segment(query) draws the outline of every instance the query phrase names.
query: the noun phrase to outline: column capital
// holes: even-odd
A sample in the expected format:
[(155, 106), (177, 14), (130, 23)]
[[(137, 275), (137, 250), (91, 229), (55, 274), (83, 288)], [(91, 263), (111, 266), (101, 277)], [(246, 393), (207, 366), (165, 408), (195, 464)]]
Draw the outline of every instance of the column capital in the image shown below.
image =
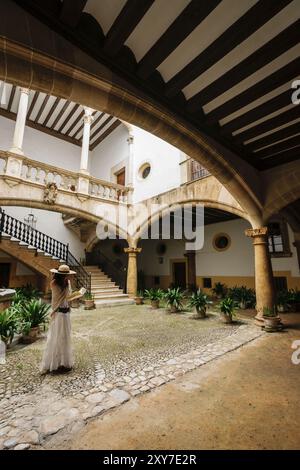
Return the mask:
[(134, 140), (134, 136), (129, 136), (127, 139), (127, 143), (130, 145), (131, 144), (133, 144)]
[(91, 125), (94, 120), (94, 117), (91, 115), (87, 114), (83, 116), (84, 125), (85, 124), (87, 124)]
[(246, 229), (245, 231), (245, 235), (248, 237), (254, 238), (259, 237), (263, 237), (267, 235), (268, 233), (268, 227), (259, 227), (261, 228), (251, 229)]
[(21, 93), (29, 95), (30, 90), (29, 89), (24, 87), (20, 87), (20, 91)]
[(135, 255), (138, 254), (142, 251), (142, 248), (132, 247), (126, 247), (128, 248), (124, 248), (124, 252), (130, 254), (128, 255), (133, 254)]

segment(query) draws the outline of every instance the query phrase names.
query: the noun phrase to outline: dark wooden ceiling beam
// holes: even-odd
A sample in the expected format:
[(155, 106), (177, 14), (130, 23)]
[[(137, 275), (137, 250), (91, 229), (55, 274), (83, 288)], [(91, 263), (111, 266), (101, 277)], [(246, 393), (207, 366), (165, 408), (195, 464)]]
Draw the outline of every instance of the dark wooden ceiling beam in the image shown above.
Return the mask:
[(266, 170), (270, 168), (296, 160), (300, 159), (300, 147), (296, 147), (290, 150), (286, 151), (285, 151), (275, 156), (269, 157), (261, 160), (261, 162), (259, 168), (262, 170)]
[(79, 104), (75, 104), (71, 109), (61, 125), (58, 130), (58, 132), (62, 132), (62, 131), (64, 128), (69, 122), (71, 118), (77, 110), (79, 108)]
[(254, 154), (259, 158), (264, 158), (278, 154), (296, 147), (300, 147), (300, 135), (299, 135), (292, 137), (282, 142), (278, 142), (264, 149), (259, 150)]
[(109, 135), (121, 124), (121, 121), (117, 120), (106, 130), (106, 131), (101, 134), (98, 138), (90, 147), (91, 150), (93, 150)]
[(199, 92), (191, 98), (188, 101), (187, 107), (190, 112), (195, 112), (204, 105), (222, 94), (262, 68), (263, 67), (288, 50), (299, 43), (300, 20), (298, 20), (290, 26), (242, 61)]
[(247, 150), (252, 151), (277, 142), (288, 137), (293, 136), (300, 132), (300, 122), (297, 122), (297, 123), (279, 130), (269, 135), (256, 140), (253, 142), (246, 145)]
[(266, 94), (296, 78), (297, 78), (297, 72), (300, 67), (300, 58), (297, 58), (292, 61), (255, 84), (251, 87), (227, 101), (209, 113), (211, 119), (219, 120), (231, 114)]
[[(267, 116), (272, 113), (291, 104), (291, 90), (289, 89), (282, 93), (254, 108), (232, 120), (226, 124), (221, 127), (221, 134), (223, 135), (230, 134), (235, 131), (245, 126), (262, 118)], [(208, 113), (206, 116), (206, 124), (212, 124), (216, 121), (209, 119), (210, 114)]]
[(98, 117), (92, 122), (90, 130), (92, 131), (97, 125), (105, 114), (106, 113), (100, 113)]
[(39, 96), (39, 92), (35, 91), (30, 105), (29, 109), (27, 113), (27, 119), (30, 119), (30, 116), (33, 110), (37, 100)]
[(262, 26), (292, 1), (290, 0), (279, 0), (275, 2), (272, 0), (260, 0), (251, 8), (238, 20), (222, 34), (210, 45), (173, 77), (166, 85), (166, 95), (170, 97), (175, 95), (181, 90), (222, 58)]
[(16, 90), (17, 87), (14, 85), (11, 90), (11, 91), (8, 104), (7, 109), (8, 112), (10, 112), (12, 107), (13, 101), (15, 96)]
[(192, 0), (182, 12), (159, 39), (150, 49), (145, 55), (139, 63), (138, 68), (138, 73), (142, 78), (146, 78), (155, 70), (157, 66), (163, 62), (166, 58), (195, 28), (197, 26), (210, 14), (222, 0), (211, 0), (208, 2), (199, 2), (199, 0)]
[(70, 103), (69, 101), (66, 101), (59, 112), (57, 116), (52, 124), (51, 129), (54, 129), (61, 118), (66, 110)]
[(50, 97), (50, 95), (46, 95), (44, 99), (36, 116), (35, 121), (36, 122), (38, 122), (45, 108)]
[(154, 0), (128, 0), (124, 6), (107, 33), (103, 49), (108, 55), (113, 56), (119, 52), (123, 45), (137, 25), (154, 2)]
[(47, 115), (45, 118), (44, 122), (42, 123), (45, 127), (46, 126), (54, 112), (58, 105), (59, 104), (60, 98), (56, 98)]
[(83, 118), (85, 113), (82, 111), (70, 126), (71, 127), (67, 128), (65, 134), (70, 135), (71, 133), (78, 123), (78, 122), (82, 120), (82, 127), (83, 125)]
[(87, 0), (63, 0), (63, 3), (61, 8), (60, 19), (62, 22), (70, 27), (75, 28), (77, 25), (80, 19), (83, 10), (87, 2)]
[(256, 137), (266, 132), (271, 131), (276, 128), (286, 124), (300, 117), (300, 106), (294, 105), (292, 108), (276, 116), (246, 130), (234, 136), (233, 140), (237, 143), (241, 143)]
[(90, 141), (107, 125), (113, 118), (114, 117), (109, 115), (105, 121), (103, 121), (103, 122), (98, 128), (93, 131), (95, 132), (91, 132), (90, 137)]
[[(55, 137), (68, 142), (74, 145), (80, 146), (80, 143), (74, 139), (57, 132), (51, 128), (45, 126), (34, 121), (27, 119), (26, 122), (26, 126), (37, 130), (45, 133), (53, 137)], [(0, 115), (14, 121), (16, 120), (16, 114), (0, 108)]]

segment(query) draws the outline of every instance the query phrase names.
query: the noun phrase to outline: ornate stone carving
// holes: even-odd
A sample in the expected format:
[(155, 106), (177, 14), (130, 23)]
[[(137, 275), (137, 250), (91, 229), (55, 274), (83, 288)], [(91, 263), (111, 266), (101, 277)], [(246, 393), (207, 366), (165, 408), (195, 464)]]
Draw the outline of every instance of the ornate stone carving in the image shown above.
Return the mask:
[(253, 238), (261, 236), (266, 236), (268, 232), (268, 228), (266, 227), (260, 227), (262, 228), (252, 229), (246, 229), (245, 231), (245, 235), (249, 237)]
[(142, 248), (130, 247), (126, 247), (128, 248), (124, 248), (124, 252), (130, 254), (135, 254), (133, 255), (139, 254), (142, 250)]
[(54, 182), (47, 184), (44, 191), (44, 195), (43, 200), (48, 204), (53, 204), (57, 201), (56, 200), (58, 193), (58, 189), (56, 183), (52, 183)]

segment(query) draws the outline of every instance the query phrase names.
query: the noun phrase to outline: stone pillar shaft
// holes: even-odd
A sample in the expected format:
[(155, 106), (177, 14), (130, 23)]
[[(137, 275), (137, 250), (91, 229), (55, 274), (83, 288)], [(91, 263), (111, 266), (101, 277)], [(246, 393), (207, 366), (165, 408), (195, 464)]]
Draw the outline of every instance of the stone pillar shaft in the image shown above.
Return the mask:
[(271, 260), (268, 248), (267, 226), (256, 229), (249, 229), (245, 231), (245, 234), (253, 239), (255, 263), (255, 279), (256, 301), (256, 308), (257, 312), (256, 319), (256, 323), (261, 326), (263, 323), (263, 314), (264, 306), (273, 309), (275, 305), (275, 297), (273, 273), (272, 269)]
[(27, 111), (29, 98), (29, 89), (21, 88), (20, 98), (15, 126), (12, 146), (10, 150), (12, 153), (16, 153), (18, 154), (23, 155), (23, 141), (26, 122)]
[(124, 252), (129, 254), (128, 255), (128, 259), (127, 278), (127, 294), (131, 297), (136, 297), (137, 293), (137, 254), (141, 252), (141, 248), (131, 247), (127, 247), (129, 248), (124, 248)]
[(91, 123), (93, 122), (93, 118), (92, 116), (93, 110), (89, 108), (85, 108), (85, 114), (83, 118), (84, 122), (84, 124), (82, 142), (81, 156), (80, 171), (83, 173), (88, 174), (89, 154), (90, 132)]

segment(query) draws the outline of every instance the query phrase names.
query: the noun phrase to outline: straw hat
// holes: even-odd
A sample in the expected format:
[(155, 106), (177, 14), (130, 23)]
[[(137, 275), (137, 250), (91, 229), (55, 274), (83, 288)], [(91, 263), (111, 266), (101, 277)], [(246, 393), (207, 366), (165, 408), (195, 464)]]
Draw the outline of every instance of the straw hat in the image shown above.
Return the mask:
[(50, 271), (53, 273), (65, 275), (74, 275), (77, 273), (74, 271), (70, 270), (69, 266), (67, 265), (61, 265), (57, 268), (59, 269), (51, 269)]

